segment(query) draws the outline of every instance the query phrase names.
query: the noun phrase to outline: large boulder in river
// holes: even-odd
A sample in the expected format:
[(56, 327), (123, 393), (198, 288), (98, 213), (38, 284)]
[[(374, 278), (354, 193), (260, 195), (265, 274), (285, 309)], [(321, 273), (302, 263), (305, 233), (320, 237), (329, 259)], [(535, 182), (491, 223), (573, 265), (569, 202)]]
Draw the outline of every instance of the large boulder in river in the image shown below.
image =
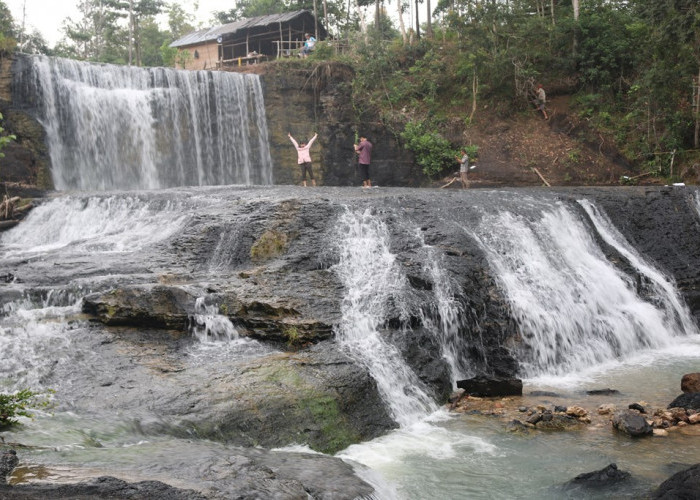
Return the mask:
[(466, 393), (474, 396), (483, 397), (522, 396), (522, 380), (511, 378), (490, 378), (483, 376), (478, 376), (468, 379), (457, 381), (457, 387), (465, 390)]
[(681, 389), (683, 393), (700, 393), (700, 373), (696, 372), (683, 375), (681, 382)]
[(698, 498), (700, 494), (700, 464), (696, 464), (688, 469), (678, 472), (662, 483), (652, 494), (652, 499), (675, 500), (693, 500)]
[(628, 472), (619, 470), (614, 462), (602, 469), (592, 472), (580, 474), (566, 484), (568, 489), (573, 487), (596, 489), (603, 488), (629, 480), (632, 475)]
[(613, 428), (630, 436), (635, 437), (649, 436), (653, 434), (653, 428), (642, 415), (633, 411), (622, 411), (614, 415), (612, 422)]
[(687, 410), (689, 409), (700, 410), (700, 393), (695, 392), (683, 394), (674, 399), (668, 406), (668, 408), (683, 408)]

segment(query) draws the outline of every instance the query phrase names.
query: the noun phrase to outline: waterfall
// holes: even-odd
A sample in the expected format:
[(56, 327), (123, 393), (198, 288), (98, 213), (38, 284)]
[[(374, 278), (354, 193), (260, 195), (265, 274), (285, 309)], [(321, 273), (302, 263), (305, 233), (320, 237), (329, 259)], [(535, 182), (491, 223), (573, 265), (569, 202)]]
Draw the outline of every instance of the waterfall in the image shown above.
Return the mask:
[(442, 355), (449, 367), (453, 386), (456, 390), (456, 381), (466, 378), (472, 374), (464, 363), (463, 348), (463, 340), (459, 335), (460, 329), (465, 326), (466, 312), (458, 299), (458, 288), (452, 283), (441, 264), (439, 255), (435, 248), (425, 244), (421, 233), (419, 239), (426, 254), (424, 266), (433, 283), (434, 300), (425, 305), (422, 310), (421, 321), (433, 334), (441, 347)]
[(437, 406), (422, 388), (420, 380), (405, 362), (396, 348), (384, 339), (380, 330), (387, 319), (391, 306), (401, 315), (407, 316), (409, 312), (402, 310), (402, 298), (406, 295), (407, 280), (389, 247), (389, 235), (385, 224), (378, 218), (366, 212), (345, 212), (340, 219), (337, 232), (339, 261), (333, 268), (345, 286), (346, 294), (342, 303), (342, 321), (336, 332), (337, 339), (347, 353), (367, 368), (377, 384), (380, 393), (389, 406), (393, 418), (402, 426), (406, 426), (437, 410)]
[(131, 196), (92, 196), (86, 197), (66, 196), (52, 199), (32, 210), (22, 225), (3, 234), (0, 247), (7, 258), (16, 255), (50, 252), (69, 247), (80, 253), (133, 252), (167, 238), (181, 228), (189, 217), (188, 212), (183, 203), (157, 199), (147, 200)]
[(272, 183), (272, 169), (261, 84), (258, 76), (224, 72), (184, 71), (162, 68), (143, 68), (87, 63), (43, 56), (23, 58), (14, 86), (22, 105), (34, 108), (46, 131), (55, 188), (62, 190), (158, 189), (177, 186)]
[(642, 261), (617, 232), (611, 231), (611, 224), (601, 223), (600, 213), (587, 203), (581, 202), (594, 220), (602, 237), (628, 259), (640, 274), (657, 283), (653, 288), (653, 297), (648, 299), (637, 292), (635, 279), (623, 273), (606, 258), (583, 221), (563, 205), (553, 208), (546, 208), (537, 216), (518, 215), (508, 212), (484, 215), (481, 225), (474, 234), (484, 250), (506, 296), (521, 332), (521, 365), (524, 376), (559, 375), (581, 370), (646, 349), (656, 349), (668, 346), (675, 335), (696, 332), (685, 311), (680, 305), (671, 284), (656, 270)]
[(206, 343), (225, 341), (230, 341), (239, 338), (238, 332), (228, 318), (224, 315), (220, 313), (216, 305), (207, 305), (203, 297), (198, 297), (195, 302), (195, 313), (190, 319), (190, 330), (195, 337), (201, 342)]

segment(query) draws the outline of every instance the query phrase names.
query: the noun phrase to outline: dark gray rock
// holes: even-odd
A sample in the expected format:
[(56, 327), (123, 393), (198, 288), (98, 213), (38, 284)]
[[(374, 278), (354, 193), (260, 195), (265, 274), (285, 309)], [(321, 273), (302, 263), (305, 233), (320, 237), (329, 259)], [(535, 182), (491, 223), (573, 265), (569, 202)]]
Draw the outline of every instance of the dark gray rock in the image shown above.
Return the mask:
[(612, 421), (613, 428), (630, 436), (635, 437), (649, 436), (653, 434), (653, 429), (644, 417), (637, 413), (632, 411), (624, 411), (615, 414)]
[(82, 499), (86, 500), (93, 499), (122, 499), (145, 500), (203, 500), (207, 497), (197, 491), (178, 489), (158, 481), (146, 481), (131, 483), (109, 476), (102, 476), (89, 481), (74, 484), (52, 485), (43, 484), (31, 485), (22, 485), (0, 489), (0, 498), (7, 499)]
[(631, 403), (633, 404), (629, 404), (628, 409), (638, 411), (643, 414), (646, 414), (646, 410), (643, 406), (638, 403)]
[(602, 395), (606, 396), (615, 395), (619, 395), (620, 393), (619, 391), (614, 389), (607, 388), (605, 389), (600, 389), (590, 390), (586, 391), (586, 394), (589, 395), (599, 396)]
[(697, 500), (700, 496), (700, 464), (696, 464), (689, 468), (675, 474), (661, 484), (652, 494), (652, 498), (656, 500)]
[(19, 460), (16, 454), (15, 450), (5, 450), (0, 455), (0, 484), (4, 484), (7, 478), (12, 472), (19, 462)]
[(615, 484), (629, 480), (632, 475), (628, 472), (619, 470), (616, 464), (613, 463), (600, 470), (592, 472), (580, 474), (567, 483), (569, 487), (573, 486), (596, 489), (608, 487)]
[(482, 376), (478, 376), (473, 378), (457, 381), (457, 387), (465, 390), (468, 394), (480, 397), (491, 397), (510, 396), (514, 395), (518, 396), (522, 396), (522, 380), (513, 378), (507, 379), (495, 379)]
[(700, 393), (686, 393), (681, 395), (676, 398), (669, 404), (667, 408), (683, 408), (687, 410), (689, 409), (700, 410)]

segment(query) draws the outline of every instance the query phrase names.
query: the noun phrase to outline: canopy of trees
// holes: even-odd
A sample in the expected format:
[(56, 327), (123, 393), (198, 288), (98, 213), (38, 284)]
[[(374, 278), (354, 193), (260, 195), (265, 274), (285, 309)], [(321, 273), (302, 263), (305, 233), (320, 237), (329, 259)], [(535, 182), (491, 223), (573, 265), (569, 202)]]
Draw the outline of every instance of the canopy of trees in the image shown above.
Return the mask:
[[(239, 0), (231, 10), (215, 12), (208, 25), (220, 24), (246, 17), (304, 9), (313, 10), (337, 40), (342, 40), (351, 48), (340, 56), (320, 49), (315, 57), (341, 57), (358, 69), (353, 84), (358, 99), (357, 109), (379, 112), (385, 124), (409, 143), (420, 137), (422, 145), (430, 136), (441, 142), (439, 131), (445, 124), (446, 111), (466, 104), (466, 127), (478, 114), (482, 102), (504, 114), (525, 110), (533, 84), (543, 82), (550, 92), (573, 95), (574, 111), (599, 130), (613, 138), (625, 155), (641, 167), (665, 175), (672, 175), (673, 161), (700, 162), (700, 3), (696, 0), (437, 0), (319, 0)], [(63, 20), (64, 40), (50, 49), (39, 33), (22, 33), (0, 0), (0, 49), (47, 53), (93, 61), (150, 66), (174, 64), (178, 54), (167, 45), (197, 27), (190, 7), (164, 0), (79, 0), (79, 17)], [(432, 13), (426, 20), (417, 16), (426, 8)]]

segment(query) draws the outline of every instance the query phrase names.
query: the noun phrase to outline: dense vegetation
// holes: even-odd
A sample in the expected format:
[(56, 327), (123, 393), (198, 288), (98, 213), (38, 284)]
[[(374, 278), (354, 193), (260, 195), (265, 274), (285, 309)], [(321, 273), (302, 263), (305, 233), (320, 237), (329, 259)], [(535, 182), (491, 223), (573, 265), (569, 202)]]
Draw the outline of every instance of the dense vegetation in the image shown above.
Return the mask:
[[(400, 0), (389, 2), (394, 14), (389, 18), (382, 1), (241, 0), (234, 9), (215, 13), (211, 25), (244, 17), (319, 6), (319, 15), (336, 38), (351, 48), (341, 53), (320, 46), (314, 59), (341, 58), (357, 68), (353, 86), (360, 121), (364, 111), (379, 112), (382, 122), (416, 154), (416, 159), (430, 176), (454, 162), (454, 116), (461, 116), (459, 127), (469, 129), (485, 108), (505, 118), (529, 108), (535, 83), (542, 82), (550, 95), (571, 95), (573, 112), (599, 134), (605, 134), (638, 169), (674, 180), (691, 165), (700, 163), (700, 4), (695, 0), (434, 0), (424, 0), (433, 14), (429, 20), (405, 19), (414, 1)], [(80, 0), (81, 19), (64, 21), (64, 40), (49, 50), (39, 34), (20, 34), (1, 0), (0, 44), (6, 48), (20, 38), (22, 51), (49, 53), (88, 60), (152, 66), (173, 64), (179, 55), (167, 44), (195, 28), (192, 14), (179, 4), (162, 0)], [(156, 21), (156, 13), (167, 13), (168, 25), (163, 30)]]

